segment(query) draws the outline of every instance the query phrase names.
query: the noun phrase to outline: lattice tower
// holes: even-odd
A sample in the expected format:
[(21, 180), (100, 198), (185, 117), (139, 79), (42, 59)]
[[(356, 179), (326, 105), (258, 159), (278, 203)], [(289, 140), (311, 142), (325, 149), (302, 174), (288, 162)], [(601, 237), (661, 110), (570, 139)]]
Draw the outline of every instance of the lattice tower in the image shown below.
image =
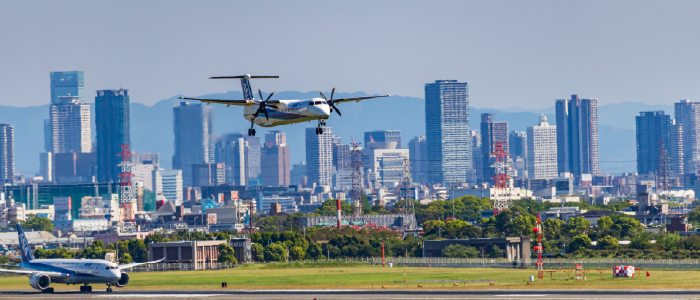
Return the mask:
[[(659, 172), (661, 176), (661, 182), (659, 182), (661, 189), (659, 189), (661, 192), (670, 190), (670, 178), (672, 173), (671, 168), (671, 161), (670, 163), (671, 158), (668, 153), (668, 152), (663, 146), (663, 140), (661, 137), (660, 142), (660, 146), (659, 151), (660, 155), (659, 162)], [(659, 186), (657, 183), (657, 189)]]
[(411, 214), (415, 212), (414, 205), (413, 201), (408, 201), (412, 198), (411, 195), (411, 187), (412, 183), (410, 169), (410, 163), (409, 158), (405, 158), (403, 165), (403, 178), (402, 180), (403, 184), (403, 188), (401, 191), (401, 197), (405, 203), (402, 211), (406, 214)]
[[(503, 150), (503, 142), (494, 142), (494, 151), (490, 155), (495, 157), (496, 161), (491, 167), (495, 168), (495, 174), (491, 178), (496, 182), (494, 187), (497, 191), (496, 194), (503, 194), (508, 187), (508, 180), (511, 178), (507, 175), (508, 169), (508, 165), (507, 161), (508, 153)], [(499, 212), (509, 208), (510, 204), (508, 199), (499, 199), (498, 197), (494, 199), (494, 215), (499, 213)]]
[(117, 155), (121, 156), (122, 160), (120, 164), (122, 171), (118, 176), (120, 179), (120, 205), (122, 217), (121, 222), (134, 222), (134, 214), (133, 203), (135, 203), (134, 190), (133, 192), (131, 178), (135, 176), (131, 173), (131, 165), (130, 157), (134, 154), (129, 149), (129, 144), (121, 144), (122, 151)]
[(541, 220), (539, 213), (537, 216), (535, 228), (533, 230), (537, 235), (538, 244), (534, 248), (537, 254), (537, 258), (538, 280), (544, 280), (544, 275), (542, 257), (543, 249), (542, 242), (542, 238), (543, 228)]

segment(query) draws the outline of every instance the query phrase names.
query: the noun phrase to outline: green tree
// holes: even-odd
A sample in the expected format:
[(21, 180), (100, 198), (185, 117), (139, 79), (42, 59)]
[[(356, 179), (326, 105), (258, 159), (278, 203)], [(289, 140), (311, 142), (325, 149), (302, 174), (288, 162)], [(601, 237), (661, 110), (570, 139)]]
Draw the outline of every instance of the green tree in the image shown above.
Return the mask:
[(265, 261), (275, 261), (282, 262), (286, 261), (286, 247), (279, 243), (272, 243), (264, 247), (264, 255)]
[[(315, 214), (323, 216), (337, 216), (337, 200), (333, 199), (330, 199), (323, 202), (320, 208), (314, 210)], [(352, 205), (345, 201), (341, 201), (341, 211), (343, 215), (352, 215)]]
[(488, 254), (487, 256), (491, 258), (503, 258), (505, 255), (505, 251), (496, 245), (491, 245), (493, 246), (489, 249)]
[(581, 234), (572, 238), (569, 242), (569, 249), (568, 247), (569, 252), (574, 252), (580, 249), (584, 249), (591, 246), (591, 239), (587, 236), (583, 234)]
[(129, 251), (129, 253), (135, 262), (146, 262), (148, 259), (148, 253), (147, 248), (143, 240), (139, 239), (130, 239), (127, 244)]
[(255, 243), (251, 245), (251, 250), (253, 258), (256, 261), (264, 261), (264, 247), (259, 243)]
[(688, 221), (691, 222), (695, 223), (700, 222), (700, 206), (699, 206), (696, 208), (688, 214)]
[(575, 236), (583, 234), (586, 234), (589, 229), (591, 225), (589, 221), (588, 221), (582, 216), (576, 217), (569, 218), (567, 223), (564, 229), (568, 234), (570, 236)]
[(440, 232), (440, 229), (444, 231), (446, 226), (445, 222), (438, 220), (431, 220), (423, 223), (423, 229), (425, 233), (426, 236), (430, 235), (434, 235), (439, 236)]
[(151, 234), (147, 236), (146, 236), (144, 240), (145, 244), (156, 243), (162, 242), (163, 241), (163, 237), (159, 234)]
[(220, 263), (237, 263), (237, 259), (235, 257), (234, 253), (234, 249), (227, 244), (226, 243), (222, 243), (217, 246), (219, 254), (217, 261)]
[(677, 250), (677, 246), (678, 246), (681, 240), (681, 238), (678, 232), (674, 232), (676, 233), (667, 233), (660, 239), (656, 242), (663, 245), (666, 251), (670, 251)]
[(638, 236), (640, 237), (635, 237), (630, 240), (630, 248), (637, 249), (645, 249), (650, 247), (651, 245), (649, 238), (645, 236)]
[(290, 248), (290, 258), (294, 260), (299, 260), (304, 258), (306, 254), (302, 248), (298, 246), (293, 246), (295, 247)]
[(597, 241), (597, 245), (602, 249), (607, 250), (615, 250), (620, 248), (619, 243), (617, 239), (609, 235), (607, 235)]
[(0, 255), (0, 264), (7, 264), (11, 261), (10, 260), (7, 256), (3, 255)]
[(36, 216), (30, 213), (27, 220), (19, 222), (22, 226), (25, 231), (44, 231), (53, 232), (54, 230), (53, 225), (50, 219)]
[(511, 234), (515, 236), (529, 236), (534, 238), (535, 236), (533, 229), (536, 225), (537, 220), (535, 216), (528, 214), (522, 214), (517, 217), (512, 221), (511, 228)]
[(543, 233), (546, 240), (555, 240), (561, 238), (560, 234), (566, 225), (565, 221), (558, 219), (552, 218), (544, 221), (542, 225), (543, 227)]
[(685, 249), (690, 250), (700, 250), (700, 236), (694, 234), (684, 240), (683, 243)]
[(308, 249), (307, 250), (308, 257), (311, 259), (317, 259), (323, 257), (323, 251), (321, 245), (317, 243), (311, 243)]
[(611, 229), (613, 225), (613, 223), (612, 219), (608, 216), (602, 216), (604, 217), (600, 217), (597, 222), (597, 229), (600, 231), (607, 231)]
[(442, 250), (442, 255), (446, 257), (457, 258), (474, 258), (478, 256), (479, 252), (473, 247), (469, 247), (459, 244), (453, 244), (449, 245)]
[(613, 226), (610, 228), (620, 232), (621, 237), (630, 237), (642, 232), (644, 228), (642, 224), (633, 217), (625, 214), (614, 214), (609, 217), (613, 220)]
[(120, 254), (119, 263), (120, 264), (128, 264), (133, 262), (131, 255), (128, 253), (123, 253), (125, 254)]
[(104, 249), (106, 248), (104, 242), (99, 240), (95, 240), (91, 243), (91, 247), (96, 248), (100, 248)]

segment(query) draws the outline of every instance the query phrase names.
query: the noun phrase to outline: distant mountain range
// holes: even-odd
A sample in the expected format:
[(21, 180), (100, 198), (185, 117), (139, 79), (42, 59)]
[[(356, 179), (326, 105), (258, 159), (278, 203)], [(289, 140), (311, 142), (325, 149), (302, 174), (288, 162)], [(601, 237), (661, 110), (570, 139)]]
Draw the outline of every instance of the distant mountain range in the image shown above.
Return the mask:
[[(332, 129), (333, 134), (342, 137), (343, 143), (349, 143), (351, 135), (361, 142), (365, 131), (378, 130), (402, 130), (402, 147), (406, 148), (412, 137), (425, 135), (424, 98), (393, 96), (388, 98), (376, 99), (338, 105), (344, 116), (340, 118), (334, 113), (327, 123)], [(647, 105), (640, 103), (628, 102), (599, 106), (599, 148), (601, 169), (608, 173), (636, 172), (635, 117), (640, 111), (665, 110), (667, 114), (673, 114), (673, 105)], [(159, 152), (161, 159), (161, 166), (170, 169), (174, 140), (172, 107), (180, 102), (179, 95), (158, 102), (152, 106), (135, 103), (131, 104), (131, 126), (132, 152)], [(48, 118), (49, 104), (40, 106), (22, 107), (0, 106), (0, 123), (7, 123), (13, 126), (15, 131), (15, 153), (16, 171), (28, 176), (33, 176), (39, 172), (39, 153), (43, 152), (43, 120)], [(551, 125), (555, 123), (554, 106), (541, 109), (513, 108), (503, 110), (470, 108), (470, 125), (473, 130), (479, 130), (480, 114), (488, 112), (496, 113), (496, 120), (509, 122), (509, 130), (526, 131), (527, 126), (537, 125), (540, 113), (546, 114)], [(216, 135), (234, 132), (245, 133), (250, 124), (242, 118), (242, 108), (212, 104), (214, 119), (214, 131)], [(286, 133), (292, 163), (305, 161), (305, 128), (317, 126), (315, 122), (304, 123), (270, 128), (257, 127), (257, 136), (263, 138), (267, 130), (281, 130)], [(290, 92), (277, 92), (273, 99), (303, 99), (319, 96), (316, 92)], [(204, 98), (229, 99), (241, 99), (241, 92), (233, 91), (223, 94), (211, 94), (200, 97)], [(361, 92), (351, 93), (337, 93), (335, 97), (353, 97), (367, 95)]]

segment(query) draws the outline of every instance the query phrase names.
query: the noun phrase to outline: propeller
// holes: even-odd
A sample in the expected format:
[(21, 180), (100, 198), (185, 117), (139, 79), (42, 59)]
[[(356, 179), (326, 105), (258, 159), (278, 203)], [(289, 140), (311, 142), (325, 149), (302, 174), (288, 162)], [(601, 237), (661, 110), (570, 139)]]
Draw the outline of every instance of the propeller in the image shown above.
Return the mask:
[(276, 106), (267, 104), (267, 102), (272, 96), (276, 92), (273, 92), (268, 96), (266, 100), (262, 100), (263, 98), (260, 89), (258, 90), (261, 101), (258, 110), (254, 113), (253, 118), (253, 120), (258, 117), (258, 116), (262, 111), (265, 115), (267, 120), (269, 120), (269, 116), (266, 107), (271, 107), (276, 108)]
[(339, 116), (342, 116), (341, 112), (339, 110), (335, 105), (334, 100), (333, 102), (333, 97), (335, 89), (335, 87), (333, 87), (331, 95), (330, 100), (327, 99), (323, 93), (319, 91), (319, 93), (327, 102), (330, 107), (331, 114), (332, 113), (334, 109), (336, 113), (338, 113)]

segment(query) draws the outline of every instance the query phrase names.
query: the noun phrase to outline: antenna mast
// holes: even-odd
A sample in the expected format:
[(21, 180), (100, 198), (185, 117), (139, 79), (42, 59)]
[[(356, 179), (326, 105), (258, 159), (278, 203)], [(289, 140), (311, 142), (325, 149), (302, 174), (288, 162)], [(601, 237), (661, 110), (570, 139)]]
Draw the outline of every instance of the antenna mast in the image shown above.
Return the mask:
[(352, 182), (351, 198), (353, 202), (353, 217), (359, 218), (363, 215), (362, 190), (362, 177), (363, 179), (362, 170), (363, 164), (359, 157), (363, 155), (359, 148), (359, 143), (355, 142), (351, 136), (352, 144), (352, 149), (350, 153), (351, 159), (352, 160), (350, 165), (352, 170), (351, 178)]

